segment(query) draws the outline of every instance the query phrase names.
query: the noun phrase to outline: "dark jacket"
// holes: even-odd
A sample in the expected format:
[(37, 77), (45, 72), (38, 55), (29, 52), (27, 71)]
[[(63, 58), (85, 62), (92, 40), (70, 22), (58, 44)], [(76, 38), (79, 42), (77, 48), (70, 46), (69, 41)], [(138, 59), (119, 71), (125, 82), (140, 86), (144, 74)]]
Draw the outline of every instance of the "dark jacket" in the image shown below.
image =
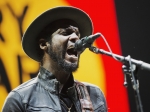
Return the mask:
[[(61, 108), (59, 96), (59, 86), (60, 84), (51, 73), (46, 70), (42, 68), (41, 68), (39, 73), (37, 77), (30, 80), (24, 83), (15, 89), (10, 92), (5, 102), (3, 107), (2, 112), (35, 112), (33, 111), (40, 112), (61, 112)], [(86, 85), (94, 110), (94, 112), (107, 112), (107, 108), (105, 98), (102, 92), (97, 86), (85, 83), (84, 84)], [(80, 101), (78, 97), (77, 92), (75, 86), (71, 86), (67, 91), (68, 96), (70, 97), (74, 104), (77, 112), (81, 112), (81, 108)]]

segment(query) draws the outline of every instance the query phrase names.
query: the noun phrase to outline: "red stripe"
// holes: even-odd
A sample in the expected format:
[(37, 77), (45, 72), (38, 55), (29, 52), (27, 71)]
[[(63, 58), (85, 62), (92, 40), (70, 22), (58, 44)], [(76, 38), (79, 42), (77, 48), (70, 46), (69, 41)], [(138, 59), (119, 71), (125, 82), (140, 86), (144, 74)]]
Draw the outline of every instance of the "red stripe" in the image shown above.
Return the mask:
[[(102, 33), (105, 37), (111, 48), (113, 52), (117, 54), (121, 54), (120, 43), (118, 29), (116, 15), (115, 7), (114, 2), (113, 0), (94, 0), (94, 2), (93, 2), (89, 0), (88, 1), (82, 0), (65, 0), (71, 5), (82, 9), (89, 14), (92, 19), (94, 26), (94, 31), (95, 33), (98, 32)], [(128, 101), (127, 93), (126, 89), (123, 85), (123, 75), (121, 65), (121, 63), (108, 56), (102, 56), (104, 66), (106, 75), (106, 97), (109, 110), (109, 112), (129, 112), (129, 108)], [(108, 50), (102, 38), (98, 38), (96, 42), (97, 43), (99, 48), (106, 50)]]

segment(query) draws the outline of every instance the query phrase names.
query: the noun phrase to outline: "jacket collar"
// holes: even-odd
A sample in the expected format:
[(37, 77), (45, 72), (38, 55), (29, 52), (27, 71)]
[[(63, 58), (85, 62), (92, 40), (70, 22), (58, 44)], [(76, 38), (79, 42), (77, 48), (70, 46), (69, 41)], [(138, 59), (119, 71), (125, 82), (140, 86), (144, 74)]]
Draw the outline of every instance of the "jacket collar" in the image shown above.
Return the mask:
[(59, 82), (58, 82), (53, 74), (41, 66), (40, 67), (38, 77), (39, 82), (43, 87), (44, 89), (52, 93), (54, 93), (58, 94), (59, 90)]
[(44, 68), (45, 67), (40, 66), (39, 72), (40, 72), (39, 78), (43, 79), (44, 80), (48, 80), (55, 79), (55, 76), (49, 71)]
[(66, 92), (71, 90), (72, 91), (71, 93), (76, 90), (74, 90), (75, 88), (73, 75), (71, 74), (68, 80), (64, 86), (63, 84), (63, 90), (62, 87), (62, 83), (61, 85), (59, 81), (57, 81), (57, 80), (53, 74), (52, 73), (41, 66), (40, 67), (38, 77), (39, 82), (44, 88), (52, 93), (54, 93), (58, 94), (61, 89), (63, 93), (65, 90)]

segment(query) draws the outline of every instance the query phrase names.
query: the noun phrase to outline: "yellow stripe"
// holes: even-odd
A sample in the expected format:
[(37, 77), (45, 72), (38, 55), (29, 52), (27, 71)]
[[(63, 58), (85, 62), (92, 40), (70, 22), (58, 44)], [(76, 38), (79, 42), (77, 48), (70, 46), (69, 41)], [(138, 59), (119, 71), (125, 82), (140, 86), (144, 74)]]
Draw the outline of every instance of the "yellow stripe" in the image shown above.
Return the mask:
[(80, 63), (79, 68), (74, 74), (75, 79), (80, 80), (78, 81), (88, 82), (96, 85), (100, 87), (104, 94), (106, 95), (106, 91), (105, 86), (106, 88), (105, 81), (105, 75), (104, 68), (102, 60), (101, 55), (93, 53), (94, 52), (89, 51), (89, 49), (86, 49), (81, 55), (80, 59)]

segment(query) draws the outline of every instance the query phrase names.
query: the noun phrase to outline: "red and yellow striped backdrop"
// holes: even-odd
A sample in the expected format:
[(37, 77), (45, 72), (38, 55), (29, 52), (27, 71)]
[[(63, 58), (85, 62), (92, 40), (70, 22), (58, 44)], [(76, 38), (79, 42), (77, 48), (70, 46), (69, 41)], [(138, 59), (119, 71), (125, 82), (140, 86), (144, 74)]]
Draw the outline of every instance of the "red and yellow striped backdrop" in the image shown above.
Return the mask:
[[(80, 8), (89, 14), (93, 21), (94, 27), (94, 33), (100, 32), (104, 35), (110, 46), (113, 52), (117, 54), (121, 54), (121, 49), (120, 44), (118, 27), (114, 1), (112, 0), (92, 0), (94, 1), (88, 0), (89, 1), (81, 0), (44, 0), (40, 1), (34, 0), (1, 0), (0, 3), (0, 63), (0, 110), (9, 91), (13, 89), (19, 85), (19, 84), (28, 80), (31, 78), (31, 74), (35, 74), (38, 70), (39, 64), (26, 56), (21, 47), (21, 37), (23, 33), (34, 18), (44, 11), (50, 8), (57, 6), (74, 6)], [(121, 65), (121, 63), (108, 56), (103, 56), (100, 54), (95, 54), (91, 52), (87, 49), (81, 56), (80, 67), (78, 71), (74, 73), (75, 79), (86, 82), (92, 83), (100, 87), (106, 97), (109, 110), (109, 112), (129, 112), (128, 98), (126, 89), (123, 85), (123, 75)], [(108, 50), (102, 38), (98, 38), (94, 44), (96, 46), (101, 49)]]

